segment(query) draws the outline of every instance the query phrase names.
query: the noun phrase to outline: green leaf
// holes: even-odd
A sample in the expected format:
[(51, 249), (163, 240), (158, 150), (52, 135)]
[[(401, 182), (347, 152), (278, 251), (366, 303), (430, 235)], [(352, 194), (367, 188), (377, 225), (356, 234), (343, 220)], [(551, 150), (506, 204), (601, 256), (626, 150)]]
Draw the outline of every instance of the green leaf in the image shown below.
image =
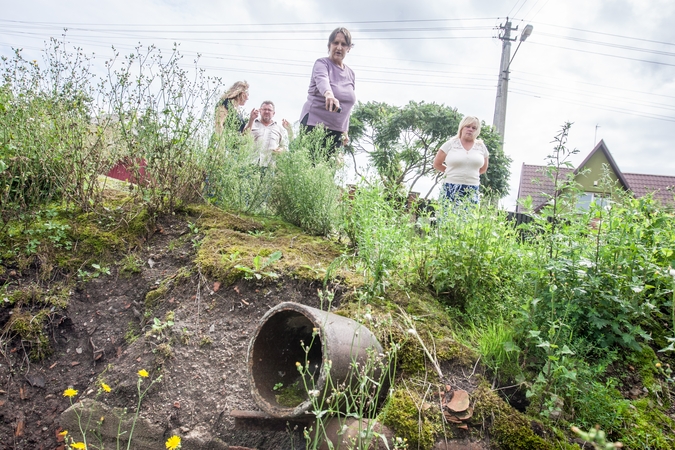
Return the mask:
[(671, 337), (673, 338), (667, 338), (667, 339), (670, 343), (668, 346), (662, 349), (658, 350), (658, 352), (675, 351), (675, 337)]
[(565, 344), (561, 350), (560, 349), (560, 354), (565, 355), (574, 355), (575, 353), (566, 345)]
[(521, 348), (511, 341), (506, 341), (508, 342), (504, 342), (503, 347), (506, 352), (520, 352)]

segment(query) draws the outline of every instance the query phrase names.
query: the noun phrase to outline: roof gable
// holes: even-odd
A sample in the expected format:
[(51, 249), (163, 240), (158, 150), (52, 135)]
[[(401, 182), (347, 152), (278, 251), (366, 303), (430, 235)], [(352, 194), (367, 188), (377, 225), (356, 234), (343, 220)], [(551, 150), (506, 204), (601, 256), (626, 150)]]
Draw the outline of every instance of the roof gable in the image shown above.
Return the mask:
[[(612, 156), (604, 142), (604, 140), (601, 140), (578, 167), (574, 171), (575, 175), (577, 175), (584, 171), (587, 166), (593, 166), (599, 168), (604, 162), (608, 165), (610, 170), (614, 175), (624, 189), (629, 189), (628, 183)], [(593, 176), (598, 178), (603, 175), (599, 173), (597, 174), (593, 174)]]

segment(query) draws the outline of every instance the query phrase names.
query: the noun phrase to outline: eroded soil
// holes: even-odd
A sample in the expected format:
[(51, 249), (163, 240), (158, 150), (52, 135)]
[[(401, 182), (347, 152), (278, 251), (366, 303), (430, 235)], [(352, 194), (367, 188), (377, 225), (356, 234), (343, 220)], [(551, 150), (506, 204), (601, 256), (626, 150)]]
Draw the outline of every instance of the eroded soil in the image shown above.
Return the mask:
[[(141, 416), (165, 429), (165, 438), (174, 433), (184, 435), (195, 430), (218, 438), (228, 444), (268, 449), (290, 447), (287, 433), (240, 432), (235, 430), (229, 412), (234, 409), (258, 410), (251, 397), (246, 376), (246, 353), (249, 342), (261, 316), (274, 305), (288, 300), (319, 307), (318, 285), (286, 279), (259, 281), (242, 280), (231, 286), (224, 287), (202, 276), (192, 264), (195, 250), (192, 239), (187, 239), (187, 226), (174, 218), (158, 225), (155, 233), (144, 243), (137, 256), (143, 262), (140, 273), (122, 273), (118, 267), (111, 267), (111, 275), (96, 278), (73, 291), (67, 310), (52, 314), (50, 323), (52, 355), (39, 362), (29, 361), (20, 342), (11, 342), (1, 349), (0, 370), (0, 449), (48, 449), (63, 448), (59, 416), (71, 403), (62, 394), (69, 386), (80, 392), (75, 399), (95, 398), (109, 405), (134, 409), (137, 399), (136, 385), (140, 368), (151, 373), (147, 381), (162, 376), (143, 400)], [(151, 316), (144, 316), (146, 294), (160, 286), (167, 286), (166, 293), (154, 301)], [(155, 317), (165, 324), (168, 311), (174, 311), (174, 324), (153, 335), (149, 334)], [(12, 282), (16, 287), (34, 281), (29, 274), (18, 274)], [(0, 327), (8, 320), (11, 310), (0, 307)], [(112, 387), (112, 393), (100, 393), (97, 387), (101, 380)]]

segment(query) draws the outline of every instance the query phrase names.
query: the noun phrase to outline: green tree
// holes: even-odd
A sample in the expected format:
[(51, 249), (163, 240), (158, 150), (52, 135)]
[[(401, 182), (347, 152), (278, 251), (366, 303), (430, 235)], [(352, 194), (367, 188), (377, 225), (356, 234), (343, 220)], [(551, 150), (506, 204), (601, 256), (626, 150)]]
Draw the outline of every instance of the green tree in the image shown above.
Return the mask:
[(500, 143), (500, 138), (497, 132), (491, 126), (487, 126), (483, 121), (479, 138), (482, 139), (490, 154), (489, 159), (489, 164), (487, 172), (481, 175), (480, 180), (482, 193), (495, 201), (506, 196), (509, 192), (510, 165), (513, 159), (505, 154)]
[[(350, 122), (350, 136), (353, 142), (349, 150), (353, 157), (360, 153), (366, 154), (386, 187), (399, 192), (405, 190), (407, 185), (411, 191), (418, 181), (424, 177), (432, 178), (436, 182), (426, 195), (427, 197), (439, 181), (439, 174), (433, 170), (433, 160), (439, 148), (443, 143), (456, 134), (459, 123), (463, 116), (454, 108), (434, 103), (417, 102), (411, 101), (407, 105), (400, 107), (378, 102), (358, 103), (352, 114)], [(491, 153), (489, 171), (482, 176), (481, 182), (486, 192), (497, 198), (505, 196), (508, 192), (509, 165), (511, 161), (500, 148), (498, 135), (490, 128), (484, 125), (480, 135)]]

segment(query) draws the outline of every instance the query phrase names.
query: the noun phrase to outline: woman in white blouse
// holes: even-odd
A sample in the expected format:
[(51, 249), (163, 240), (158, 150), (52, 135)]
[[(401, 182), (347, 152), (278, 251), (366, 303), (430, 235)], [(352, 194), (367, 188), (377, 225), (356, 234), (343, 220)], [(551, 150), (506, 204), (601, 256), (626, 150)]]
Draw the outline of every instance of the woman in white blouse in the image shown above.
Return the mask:
[(487, 172), (489, 153), (482, 140), (478, 139), (481, 128), (479, 118), (471, 116), (465, 116), (460, 123), (457, 135), (453, 137), (442, 145), (434, 158), (433, 167), (444, 174), (442, 178), (442, 195), (450, 201), (458, 204), (463, 201), (467, 200), (475, 204), (479, 203), (480, 174)]

